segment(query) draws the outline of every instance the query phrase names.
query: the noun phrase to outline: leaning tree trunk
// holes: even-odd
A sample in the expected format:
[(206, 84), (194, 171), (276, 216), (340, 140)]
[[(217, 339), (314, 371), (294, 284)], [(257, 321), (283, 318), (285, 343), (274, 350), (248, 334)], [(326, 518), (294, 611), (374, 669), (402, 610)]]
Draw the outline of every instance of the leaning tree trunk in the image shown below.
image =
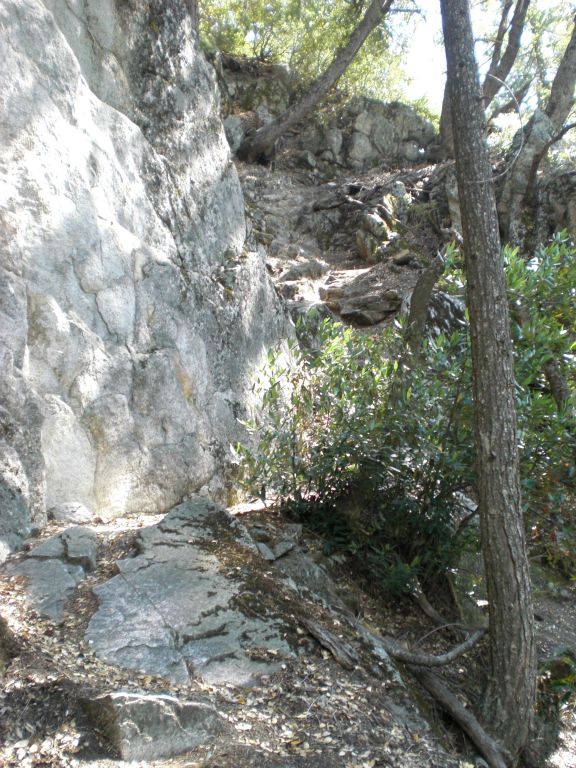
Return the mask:
[(570, 129), (575, 128), (574, 124), (564, 125), (575, 103), (576, 69), (576, 17), (575, 15), (571, 38), (563, 55), (554, 79), (546, 108), (536, 110), (527, 127), (520, 130), (514, 140), (510, 154), (509, 167), (499, 199), (498, 206), (502, 231), (506, 240), (517, 246), (523, 246), (526, 224), (523, 220), (524, 209), (527, 210), (526, 219), (530, 224), (535, 218), (535, 193), (539, 166), (551, 147)]
[(253, 135), (246, 138), (237, 152), (238, 158), (251, 162), (261, 158), (269, 158), (275, 143), (286, 131), (305, 117), (337, 82), (350, 64), (367, 38), (390, 8), (394, 0), (372, 0), (362, 20), (352, 33), (346, 45), (338, 51), (328, 69), (314, 81), (302, 99), (292, 106), (272, 122), (260, 129)]
[(527, 742), (534, 707), (536, 670), (532, 599), (521, 504), (512, 345), (510, 333), (504, 272), (491, 170), (487, 149), (483, 99), (478, 79), (468, 0), (441, 0), (463, 231), (472, 353), (475, 412), (475, 439), (481, 532), (489, 605), (490, 660), (484, 712), (489, 731), (498, 738), (514, 760)]

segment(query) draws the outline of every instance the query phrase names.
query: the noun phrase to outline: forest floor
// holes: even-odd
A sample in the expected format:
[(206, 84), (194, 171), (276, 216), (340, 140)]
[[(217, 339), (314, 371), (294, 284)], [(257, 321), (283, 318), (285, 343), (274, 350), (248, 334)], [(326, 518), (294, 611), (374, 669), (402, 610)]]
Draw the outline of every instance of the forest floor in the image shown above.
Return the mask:
[[(2, 612), (13, 639), (6, 644), (0, 699), (0, 764), (8, 766), (76, 766), (106, 768), (122, 764), (87, 717), (82, 702), (99, 692), (120, 689), (143, 690), (149, 693), (167, 693), (183, 698), (206, 697), (229, 722), (234, 736), (182, 757), (130, 765), (218, 767), (247, 766), (280, 766), (368, 768), (379, 766), (455, 768), (469, 764), (449, 755), (415, 709), (408, 689), (402, 683), (381, 675), (362, 657), (353, 670), (341, 667), (323, 647), (314, 643), (300, 657), (285, 664), (284, 669), (247, 688), (231, 685), (206, 685), (199, 680), (184, 686), (106, 664), (94, 656), (83, 640), (84, 630), (97, 605), (91, 588), (114, 575), (116, 559), (131, 555), (136, 532), (155, 521), (148, 516), (117, 519), (112, 523), (90, 525), (99, 538), (98, 568), (80, 585), (66, 607), (62, 623), (56, 624), (31, 609), (23, 578), (2, 574), (0, 589)], [(430, 631), (429, 621), (411, 603), (401, 602), (385, 606), (356, 588), (350, 577), (341, 571), (338, 584), (357, 604), (358, 617), (369, 626), (386, 627), (386, 633), (411, 643)], [(275, 513), (252, 513), (250, 523), (274, 527)], [(439, 652), (446, 643), (434, 632), (425, 647)], [(53, 524), (30, 547), (64, 529)], [(342, 621), (342, 636), (354, 641), (354, 629)], [(284, 607), (286, 621), (295, 621), (289, 602)], [(308, 537), (307, 549), (319, 548), (319, 541)], [(453, 743), (463, 746), (456, 732)]]
[[(484, 764), (474, 761), (472, 746), (405, 673), (403, 682), (379, 671), (361, 649), (353, 669), (344, 668), (320, 645), (303, 636), (304, 654), (250, 688), (229, 685), (206, 685), (200, 680), (184, 686), (107, 664), (95, 657), (83, 640), (83, 632), (97, 605), (91, 588), (114, 575), (117, 558), (130, 556), (137, 531), (157, 521), (147, 516), (135, 516), (89, 526), (99, 535), (98, 567), (75, 592), (59, 625), (41, 617), (31, 608), (22, 577), (0, 577), (0, 600), (11, 640), (4, 634), (0, 703), (0, 764), (8, 766), (68, 766), (82, 768), (109, 768), (124, 765), (86, 714), (83, 701), (103, 691), (124, 689), (170, 694), (184, 699), (207, 698), (229, 722), (232, 735), (178, 758), (130, 763), (131, 768), (235, 768), (246, 765), (261, 768), (373, 768), (402, 766), (406, 768), (470, 768)], [(393, 638), (411, 648), (440, 655), (456, 643), (450, 628), (440, 629), (410, 600), (385, 601), (359, 586), (358, 575), (341, 564), (332, 569), (334, 581), (353, 609), (354, 622), (325, 615), (343, 642), (360, 649), (355, 629), (361, 626)], [(546, 630), (539, 646), (544, 653), (556, 632), (562, 633), (562, 641), (576, 644), (576, 594), (559, 601), (548, 596), (537, 602), (537, 619)], [(550, 751), (537, 768), (576, 768), (576, 708), (572, 700), (561, 707), (557, 731), (546, 736)], [(479, 692), (486, 648), (482, 644), (444, 672), (444, 678), (461, 699), (472, 702)], [(242, 523), (271, 528), (283, 524), (278, 512), (261, 510), (241, 512)], [(320, 552), (321, 541), (307, 534), (304, 546), (309, 553)], [(41, 541), (63, 529), (53, 524), (40, 536)], [(286, 621), (294, 621), (293, 605), (284, 605)]]

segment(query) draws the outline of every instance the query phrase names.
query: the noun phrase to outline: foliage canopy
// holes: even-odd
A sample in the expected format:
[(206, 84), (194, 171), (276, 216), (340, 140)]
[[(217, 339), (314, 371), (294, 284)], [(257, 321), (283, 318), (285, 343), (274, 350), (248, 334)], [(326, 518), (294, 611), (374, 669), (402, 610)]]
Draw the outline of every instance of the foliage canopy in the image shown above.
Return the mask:
[[(359, 22), (368, 4), (362, 0), (339, 0), (314, 2), (306, 0), (207, 0), (201, 4), (200, 29), (202, 40), (208, 49), (245, 56), (263, 61), (284, 62), (306, 84), (317, 78), (329, 66), (335, 51), (344, 46), (351, 32)], [(399, 34), (392, 37), (388, 27), (389, 21), (385, 19), (373, 32), (346, 72), (340, 83), (344, 91), (369, 95), (390, 99), (399, 99), (402, 93), (401, 57), (406, 43), (406, 35)]]

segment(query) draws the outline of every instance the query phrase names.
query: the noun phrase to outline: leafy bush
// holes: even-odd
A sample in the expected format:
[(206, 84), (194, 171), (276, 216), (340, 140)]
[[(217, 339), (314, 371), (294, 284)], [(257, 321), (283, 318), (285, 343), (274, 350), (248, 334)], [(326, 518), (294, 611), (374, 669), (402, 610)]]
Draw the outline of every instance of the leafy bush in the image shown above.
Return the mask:
[[(250, 425), (260, 439), (256, 452), (243, 449), (245, 485), (272, 493), (324, 534), (329, 551), (345, 550), (369, 571), (371, 580), (392, 593), (411, 588), (415, 578), (427, 581), (453, 565), (464, 542), (457, 523), (462, 514), (456, 492), (469, 490), (474, 484), (473, 428), (469, 342), (466, 332), (426, 340), (416, 362), (406, 353), (401, 325), (373, 335), (325, 320), (318, 332), (319, 349), (304, 351), (294, 346), (290, 357), (270, 355), (263, 395), (264, 422)], [(571, 398), (559, 408), (542, 373), (547, 360), (555, 359), (568, 377), (576, 336), (572, 311), (576, 271), (575, 250), (569, 240), (559, 238), (527, 264), (511, 250), (505, 251), (514, 331), (522, 479), (532, 538), (547, 560), (575, 575), (576, 521), (567, 512), (566, 491), (574, 473), (574, 402)]]
[(403, 341), (401, 328), (373, 336), (326, 320), (319, 328), (320, 350), (312, 354), (293, 347), (291, 360), (270, 358), (269, 383), (264, 393), (265, 423), (259, 426), (259, 447), (255, 453), (244, 450), (245, 483), (251, 488), (265, 486), (326, 536), (328, 550), (346, 550), (369, 568), (371, 578), (390, 591), (406, 590), (414, 576), (425, 579), (451, 565), (457, 543), (454, 533), (455, 491), (465, 488), (471, 481), (470, 400), (463, 387), (468, 365), (457, 362), (461, 339), (440, 337), (426, 343), (426, 366), (414, 368), (397, 360), (397, 352)]
[[(518, 411), (521, 445), (523, 490), (533, 544), (546, 560), (565, 576), (576, 577), (576, 515), (574, 507), (574, 492), (576, 445), (576, 400), (574, 396), (576, 381), (576, 318), (573, 311), (576, 301), (576, 248), (565, 232), (557, 235), (547, 247), (540, 249), (532, 260), (527, 262), (511, 249), (505, 250), (516, 361)], [(560, 403), (555, 395), (545, 374), (550, 363), (565, 382), (567, 398)]]

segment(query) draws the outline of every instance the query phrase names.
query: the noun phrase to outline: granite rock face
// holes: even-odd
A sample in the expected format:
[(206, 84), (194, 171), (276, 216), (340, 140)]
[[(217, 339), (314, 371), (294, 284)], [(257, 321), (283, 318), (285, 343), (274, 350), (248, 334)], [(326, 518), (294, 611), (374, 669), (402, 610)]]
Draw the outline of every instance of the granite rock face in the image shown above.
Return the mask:
[(0, 136), (0, 439), (0, 495), (8, 500), (0, 514), (0, 549), (11, 550), (31, 525), (45, 522), (46, 508), (73, 502), (106, 519), (131, 511), (163, 511), (202, 486), (214, 494), (221, 490), (226, 448), (240, 436), (237, 418), (248, 405), (248, 375), (265, 350), (286, 331), (286, 318), (266, 276), (261, 254), (246, 251), (243, 199), (220, 119), (215, 78), (196, 45), (185, 0), (143, 3), (49, 0), (0, 0), (1, 103)]

